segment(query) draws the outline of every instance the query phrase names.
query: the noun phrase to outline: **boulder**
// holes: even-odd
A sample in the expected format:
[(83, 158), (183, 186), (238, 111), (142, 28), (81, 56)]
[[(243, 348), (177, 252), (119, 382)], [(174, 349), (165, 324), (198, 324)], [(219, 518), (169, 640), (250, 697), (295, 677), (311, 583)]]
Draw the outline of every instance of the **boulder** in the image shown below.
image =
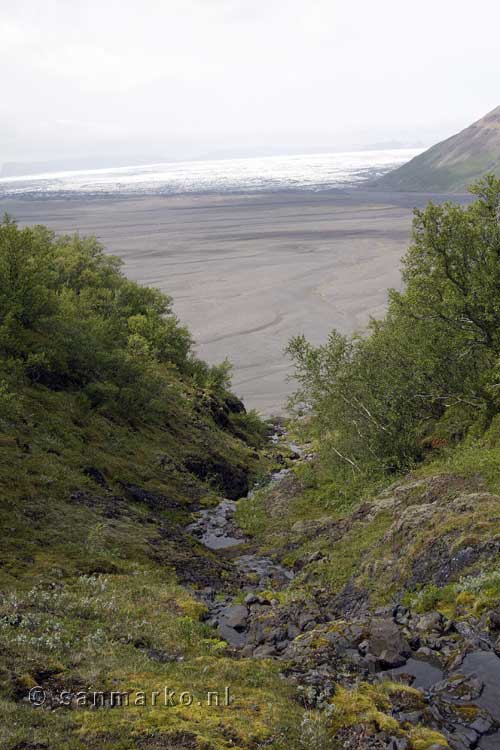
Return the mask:
[(496, 632), (500, 631), (500, 607), (499, 609), (494, 610), (490, 613), (489, 620), (489, 626), (492, 631)]
[(374, 619), (371, 624), (370, 629), (370, 635), (368, 639), (368, 654), (375, 658), (378, 665), (381, 669), (389, 669), (403, 666), (411, 652), (408, 643), (402, 634), (396, 623), (391, 619)]
[(443, 629), (444, 621), (443, 615), (441, 613), (433, 611), (425, 614), (420, 617), (416, 625), (416, 629), (419, 633), (432, 632), (441, 633)]
[(226, 625), (240, 632), (246, 629), (248, 618), (248, 610), (246, 606), (242, 605), (235, 605), (230, 607), (223, 612), (223, 619)]

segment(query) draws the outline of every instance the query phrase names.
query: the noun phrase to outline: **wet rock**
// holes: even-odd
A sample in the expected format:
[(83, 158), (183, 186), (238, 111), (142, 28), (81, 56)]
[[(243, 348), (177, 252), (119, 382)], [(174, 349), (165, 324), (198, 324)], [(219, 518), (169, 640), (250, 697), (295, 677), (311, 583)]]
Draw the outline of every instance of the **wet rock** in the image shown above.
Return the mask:
[(458, 673), (454, 673), (447, 678), (436, 683), (432, 688), (433, 694), (441, 693), (449, 697), (458, 702), (466, 703), (476, 699), (480, 696), (483, 689), (483, 682), (475, 675), (465, 675)]
[(374, 656), (377, 661), (379, 666), (383, 669), (388, 669), (401, 666), (405, 664), (411, 652), (408, 643), (402, 634), (400, 629), (394, 621), (390, 619), (374, 619), (370, 625), (370, 631), (368, 651), (369, 655)]
[(244, 541), (244, 536), (236, 527), (233, 520), (236, 509), (236, 502), (227, 499), (220, 502), (215, 508), (211, 508), (204, 510), (197, 514), (197, 520), (186, 528), (188, 532), (198, 537), (203, 544), (210, 549), (223, 549), (239, 545)]
[(476, 747), (479, 736), (474, 730), (466, 727), (456, 727), (454, 732), (448, 735), (451, 746), (454, 750), (469, 750)]
[(491, 730), (493, 723), (491, 717), (484, 715), (480, 715), (477, 719), (470, 724), (470, 728), (477, 732), (480, 736), (481, 735), (485, 734)]

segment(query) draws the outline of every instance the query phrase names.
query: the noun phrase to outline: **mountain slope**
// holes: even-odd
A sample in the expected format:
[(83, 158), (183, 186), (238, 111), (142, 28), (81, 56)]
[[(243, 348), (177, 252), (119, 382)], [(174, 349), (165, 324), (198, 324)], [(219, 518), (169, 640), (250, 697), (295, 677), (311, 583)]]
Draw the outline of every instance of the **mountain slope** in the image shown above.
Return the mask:
[(432, 192), (437, 191), (464, 192), (471, 182), (490, 172), (500, 175), (500, 106), (457, 134), (435, 145), (406, 164), (384, 176), (376, 182), (376, 187), (386, 190), (398, 190)]

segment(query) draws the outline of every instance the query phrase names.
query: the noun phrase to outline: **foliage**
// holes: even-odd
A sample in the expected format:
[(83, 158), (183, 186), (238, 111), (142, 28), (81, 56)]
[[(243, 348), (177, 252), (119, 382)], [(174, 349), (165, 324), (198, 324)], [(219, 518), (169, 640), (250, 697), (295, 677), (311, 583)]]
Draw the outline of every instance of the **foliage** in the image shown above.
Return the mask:
[[(9, 750), (31, 746), (70, 750), (125, 750), (130, 747), (172, 747), (182, 740), (212, 748), (241, 748), (267, 743), (273, 732), (298, 735), (300, 729), (292, 687), (284, 686), (276, 664), (228, 657), (227, 645), (201, 620), (205, 610), (192, 591), (209, 583), (223, 588), (228, 568), (184, 531), (193, 511), (216, 500), (214, 488), (235, 475), (254, 478), (264, 470), (259, 452), (268, 427), (229, 392), (229, 363), (212, 367), (194, 357), (190, 333), (176, 320), (169, 297), (125, 279), (118, 260), (107, 255), (94, 238), (56, 237), (44, 227), (20, 229), (8, 217), (0, 226), (0, 582), (0, 707), (0, 746)], [(63, 690), (164, 690), (165, 686), (195, 694), (194, 706), (144, 706), (113, 711), (51, 707), (51, 700)], [(227, 684), (235, 697), (235, 706), (207, 706), (206, 690), (222, 690)], [(50, 697), (46, 707), (37, 709), (27, 703), (28, 690), (39, 683)]]
[(78, 390), (91, 406), (126, 418), (163, 416), (177, 396), (176, 377), (192, 382), (193, 386), (220, 395), (228, 389), (230, 368), (227, 362), (212, 368), (193, 356), (191, 335), (172, 313), (172, 300), (158, 290), (141, 286), (127, 279), (121, 271), (121, 260), (106, 253), (94, 237), (66, 236), (58, 238), (43, 226), (20, 228), (7, 216), (0, 226), (0, 355), (4, 365), (30, 381), (57, 390), (63, 389)]
[(425, 210), (415, 212), (413, 242), (403, 261), (405, 292), (390, 291), (387, 315), (382, 321), (371, 321), (367, 335), (346, 336), (334, 330), (325, 345), (313, 346), (302, 337), (293, 338), (287, 349), (294, 362), (299, 388), (292, 401), (293, 408), (300, 413), (311, 412), (310, 432), (318, 440), (323, 461), (331, 474), (344, 483), (356, 476), (361, 492), (366, 479), (408, 469), (424, 457), (428, 450), (442, 447), (463, 437), (473, 423), (486, 425), (497, 410), (500, 341), (500, 180), (489, 176), (470, 189), (479, 199), (467, 207), (447, 203), (437, 206), (430, 203)]

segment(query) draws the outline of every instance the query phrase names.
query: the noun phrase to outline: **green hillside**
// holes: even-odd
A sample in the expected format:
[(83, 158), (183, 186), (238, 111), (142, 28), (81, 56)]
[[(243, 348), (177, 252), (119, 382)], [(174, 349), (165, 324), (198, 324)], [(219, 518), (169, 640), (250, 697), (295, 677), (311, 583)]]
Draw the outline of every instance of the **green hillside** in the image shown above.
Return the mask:
[[(269, 464), (259, 451), (267, 428), (228, 391), (228, 366), (208, 367), (193, 355), (189, 333), (174, 317), (168, 297), (126, 280), (117, 259), (106, 255), (94, 238), (56, 237), (44, 227), (20, 229), (8, 219), (0, 227), (0, 744), (1, 748), (108, 749), (193, 747), (199, 741), (207, 747), (245, 747), (268, 734), (271, 723), (291, 726), (296, 720), (275, 667), (230, 660), (224, 642), (200, 620), (204, 610), (194, 592), (209, 585), (222, 592), (234, 578), (230, 567), (183, 531), (194, 511), (215, 503), (221, 496), (240, 497)], [(26, 698), (35, 684), (52, 696), (64, 691), (160, 690), (191, 691), (201, 700), (200, 706), (152, 707), (94, 711), (30, 706)], [(226, 684), (238, 695), (238, 709), (207, 706), (206, 690), (223, 691)]]
[(403, 166), (389, 173), (376, 182), (376, 187), (385, 190), (432, 192), (465, 192), (470, 183), (488, 173), (500, 174), (500, 106), (461, 132), (435, 145)]
[[(44, 227), (20, 229), (8, 218), (0, 226), (0, 745), (5, 750), (485, 750), (500, 742), (500, 710), (497, 699), (500, 669), (500, 180), (490, 175), (471, 188), (476, 200), (469, 205), (431, 204), (414, 215), (413, 242), (403, 261), (404, 292), (390, 292), (387, 314), (361, 335), (346, 336), (336, 331), (319, 347), (298, 336), (288, 344), (298, 383), (287, 428), (266, 425), (230, 392), (228, 364), (212, 368), (195, 357), (189, 333), (174, 316), (169, 298), (129, 281), (93, 238), (56, 237)], [(191, 521), (215, 524), (217, 539), (232, 545), (204, 546)]]

